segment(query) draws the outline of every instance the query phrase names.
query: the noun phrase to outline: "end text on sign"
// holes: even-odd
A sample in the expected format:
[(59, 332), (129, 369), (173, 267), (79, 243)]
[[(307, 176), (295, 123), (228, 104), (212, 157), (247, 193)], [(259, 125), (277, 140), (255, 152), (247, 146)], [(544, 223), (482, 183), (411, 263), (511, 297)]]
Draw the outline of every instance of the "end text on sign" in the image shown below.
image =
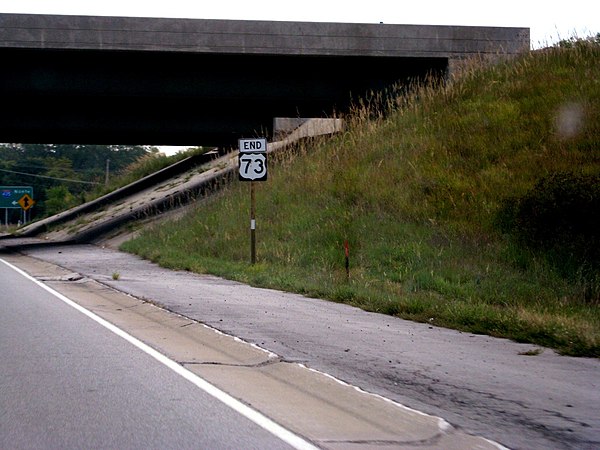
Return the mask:
[(267, 149), (267, 142), (266, 138), (259, 138), (255, 139), (239, 139), (239, 151), (242, 153), (253, 152), (257, 152), (266, 153)]

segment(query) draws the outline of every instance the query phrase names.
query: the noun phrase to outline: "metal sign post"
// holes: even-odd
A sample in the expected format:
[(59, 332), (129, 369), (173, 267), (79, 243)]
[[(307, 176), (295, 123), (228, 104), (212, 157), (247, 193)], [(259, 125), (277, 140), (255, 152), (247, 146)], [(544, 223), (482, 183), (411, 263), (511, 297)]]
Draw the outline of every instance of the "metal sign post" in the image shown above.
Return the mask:
[(265, 138), (257, 139), (239, 139), (239, 177), (240, 181), (250, 181), (250, 226), (251, 264), (255, 264), (256, 260), (256, 222), (255, 213), (256, 209), (255, 204), (255, 181), (266, 181), (267, 177), (267, 142)]
[(251, 224), (250, 228), (251, 244), (251, 264), (255, 264), (256, 260), (256, 232), (255, 209), (255, 190), (254, 181), (250, 181), (250, 196), (251, 200), (250, 213), (250, 220)]

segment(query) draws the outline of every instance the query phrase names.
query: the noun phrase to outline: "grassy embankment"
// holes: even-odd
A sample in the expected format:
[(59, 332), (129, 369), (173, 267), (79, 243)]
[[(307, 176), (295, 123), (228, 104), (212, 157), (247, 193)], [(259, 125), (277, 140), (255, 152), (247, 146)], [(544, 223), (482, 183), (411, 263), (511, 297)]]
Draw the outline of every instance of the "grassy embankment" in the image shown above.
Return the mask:
[[(123, 249), (171, 268), (210, 273), (264, 287), (276, 288), (354, 305), (364, 309), (441, 326), (552, 347), (565, 354), (600, 357), (600, 302), (597, 276), (583, 277), (581, 271), (565, 270), (541, 249), (530, 246), (502, 224), (513, 199), (523, 198), (545, 175), (567, 171), (596, 176), (600, 174), (600, 45), (589, 44), (534, 52), (492, 68), (475, 68), (448, 85), (422, 87), (386, 106), (385, 115), (370, 107), (357, 108), (350, 118), (346, 133), (301, 144), (293, 152), (269, 162), (269, 181), (257, 185), (257, 265), (249, 265), (249, 184), (235, 181), (223, 194), (201, 201), (193, 212), (178, 221), (144, 231), (140, 237), (123, 245)], [(343, 244), (347, 239), (350, 249), (350, 278), (346, 278)]]

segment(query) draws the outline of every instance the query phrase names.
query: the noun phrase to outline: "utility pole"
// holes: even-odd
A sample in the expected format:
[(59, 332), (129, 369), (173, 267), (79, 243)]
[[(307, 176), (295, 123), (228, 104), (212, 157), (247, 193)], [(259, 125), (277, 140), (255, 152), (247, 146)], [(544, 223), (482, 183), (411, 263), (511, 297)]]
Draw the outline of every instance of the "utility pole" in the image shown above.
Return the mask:
[(107, 186), (108, 188), (109, 180), (109, 166), (110, 160), (108, 157), (106, 160), (106, 165), (105, 182), (105, 186)]

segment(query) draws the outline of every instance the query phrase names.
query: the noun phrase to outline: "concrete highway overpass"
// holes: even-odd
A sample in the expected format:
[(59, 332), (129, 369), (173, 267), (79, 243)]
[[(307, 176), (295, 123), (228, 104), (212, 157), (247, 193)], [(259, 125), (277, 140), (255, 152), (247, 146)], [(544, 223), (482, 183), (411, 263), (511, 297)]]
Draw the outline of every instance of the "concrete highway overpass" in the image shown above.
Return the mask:
[(530, 49), (529, 28), (516, 28), (219, 20), (0, 14), (0, 93), (2, 100), (0, 111), (0, 142), (43, 143), (182, 145), (234, 146), (239, 137), (272, 136), (274, 117), (326, 117), (345, 112), (353, 100), (370, 91), (383, 89), (395, 83), (432, 74), (445, 77), (460, 60), (478, 55), (488, 58), (515, 54)]

